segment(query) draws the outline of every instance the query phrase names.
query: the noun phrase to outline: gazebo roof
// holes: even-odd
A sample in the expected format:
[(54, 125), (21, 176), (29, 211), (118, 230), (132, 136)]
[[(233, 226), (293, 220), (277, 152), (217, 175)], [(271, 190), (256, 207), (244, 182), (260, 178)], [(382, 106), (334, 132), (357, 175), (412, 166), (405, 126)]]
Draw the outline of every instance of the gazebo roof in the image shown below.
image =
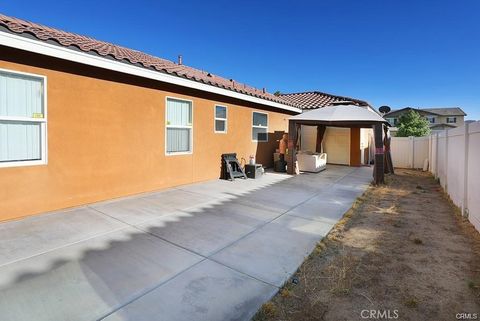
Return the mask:
[(364, 125), (380, 123), (384, 123), (389, 124), (386, 120), (376, 113), (366, 108), (353, 105), (334, 105), (308, 111), (302, 113), (288, 118), (299, 123), (310, 123), (327, 124), (343, 126), (344, 125)]

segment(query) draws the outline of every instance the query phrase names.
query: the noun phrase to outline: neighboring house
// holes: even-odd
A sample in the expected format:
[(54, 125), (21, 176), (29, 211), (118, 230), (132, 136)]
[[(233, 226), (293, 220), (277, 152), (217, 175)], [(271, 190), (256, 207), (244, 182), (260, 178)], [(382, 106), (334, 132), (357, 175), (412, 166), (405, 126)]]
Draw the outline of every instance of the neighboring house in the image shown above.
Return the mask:
[(302, 112), (298, 104), (258, 89), (196, 69), (119, 46), (10, 17), (0, 16), (0, 221), (41, 212), (80, 205), (92, 202), (201, 181), (219, 178), (221, 165), (220, 158), (222, 153), (237, 152), (239, 160), (248, 161), (250, 155), (255, 155), (257, 162), (271, 167), (274, 152), (278, 145), (277, 141), (288, 128), (288, 117)]
[[(327, 162), (333, 164), (339, 164), (353, 166), (359, 166), (362, 164), (368, 164), (373, 158), (373, 130), (364, 128), (351, 128), (327, 127), (325, 133), (322, 143), (322, 151), (327, 153)], [(306, 92), (285, 94), (279, 96), (290, 102), (302, 106), (302, 110), (308, 110), (322, 108), (334, 104), (352, 104), (369, 110), (373, 112), (378, 113), (367, 101), (344, 96), (340, 96), (317, 91)], [(301, 150), (315, 151), (316, 147), (317, 133), (317, 128), (314, 126), (308, 126), (302, 125), (301, 132)]]
[(461, 108), (457, 107), (433, 108), (415, 108), (407, 107), (405, 108), (391, 111), (382, 116), (391, 124), (390, 130), (393, 136), (398, 129), (399, 121), (401, 116), (411, 110), (413, 110), (417, 112), (428, 120), (430, 124), (430, 128), (433, 132), (461, 126), (464, 124), (464, 118), (466, 114)]

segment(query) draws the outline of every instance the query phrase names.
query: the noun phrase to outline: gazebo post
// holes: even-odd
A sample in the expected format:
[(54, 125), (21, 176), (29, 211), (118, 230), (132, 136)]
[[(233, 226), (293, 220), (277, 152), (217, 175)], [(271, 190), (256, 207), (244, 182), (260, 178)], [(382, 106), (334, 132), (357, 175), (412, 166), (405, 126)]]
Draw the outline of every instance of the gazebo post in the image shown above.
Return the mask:
[(383, 136), (383, 129), (382, 131), (383, 123), (377, 123), (372, 126), (374, 133), (375, 148), (374, 169), (374, 180), (375, 184), (384, 184), (384, 159)]
[(296, 149), (297, 133), (297, 122), (293, 120), (289, 120), (288, 137), (288, 151), (286, 157), (287, 155), (287, 173), (292, 175), (295, 174)]
[(317, 153), (321, 153), (322, 151), (322, 143), (326, 129), (326, 126), (324, 125), (317, 125), (317, 129), (316, 144), (316, 151)]
[(389, 173), (394, 174), (394, 170), (391, 155), (391, 138), (388, 126), (387, 125), (383, 125), (384, 135), (384, 147), (385, 145), (384, 154), (384, 167), (385, 165), (384, 173), (389, 174)]

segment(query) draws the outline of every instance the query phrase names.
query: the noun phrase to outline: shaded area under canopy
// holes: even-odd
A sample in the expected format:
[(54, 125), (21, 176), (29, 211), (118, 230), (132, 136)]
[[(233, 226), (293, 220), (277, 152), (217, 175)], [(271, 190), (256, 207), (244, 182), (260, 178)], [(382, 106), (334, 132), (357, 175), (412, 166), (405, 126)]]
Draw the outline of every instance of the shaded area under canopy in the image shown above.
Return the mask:
[(362, 107), (354, 105), (334, 105), (309, 111), (293, 116), (289, 118), (289, 136), (287, 161), (289, 174), (295, 174), (295, 166), (300, 127), (303, 125), (317, 126), (317, 152), (323, 138), (326, 126), (350, 128), (373, 128), (374, 132), (375, 150), (375, 166), (374, 173), (375, 183), (382, 183), (384, 179), (384, 158), (383, 137), (382, 128), (389, 126), (388, 122), (377, 113), (367, 107)]

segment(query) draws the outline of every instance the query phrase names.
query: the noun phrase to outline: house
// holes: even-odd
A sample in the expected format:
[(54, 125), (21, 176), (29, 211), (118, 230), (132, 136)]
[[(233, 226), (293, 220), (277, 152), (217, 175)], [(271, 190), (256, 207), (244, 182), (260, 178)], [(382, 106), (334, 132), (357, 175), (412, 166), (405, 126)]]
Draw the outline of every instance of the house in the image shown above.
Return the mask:
[[(331, 164), (337, 164), (353, 166), (359, 166), (363, 164), (369, 164), (372, 159), (374, 154), (373, 131), (369, 128), (346, 128), (327, 126), (325, 132), (321, 147), (322, 151), (328, 154), (327, 162)], [(366, 101), (350, 97), (335, 95), (317, 91), (283, 94), (279, 96), (292, 103), (300, 105), (304, 111), (321, 108), (331, 105), (338, 104), (348, 104), (367, 109), (372, 112), (377, 113), (377, 111)], [(301, 125), (301, 139), (300, 146), (302, 150), (316, 151), (317, 131), (316, 126)]]
[(430, 128), (433, 132), (461, 126), (464, 124), (464, 118), (466, 114), (461, 108), (457, 107), (431, 108), (417, 108), (408, 107), (391, 111), (382, 116), (393, 126), (390, 129), (392, 135), (395, 135), (400, 117), (411, 110), (413, 110), (417, 112), (428, 120), (430, 124)]
[(258, 162), (272, 167), (272, 156), (278, 144), (277, 140), (287, 129), (289, 116), (302, 112), (298, 105), (259, 89), (203, 71), (126, 48), (105, 42), (6, 16), (0, 14), (0, 186), (0, 221), (27, 215), (216, 178), (220, 175), (221, 153), (236, 152), (243, 162), (253, 154)]
[[(117, 45), (0, 14), (0, 186), (0, 221), (129, 195), (218, 178), (221, 170), (221, 154), (235, 151), (242, 162), (246, 162), (252, 154), (257, 162), (269, 167), (273, 165), (273, 155), (278, 145), (278, 141), (287, 130), (289, 116), (300, 114), (303, 108), (316, 108), (321, 106), (299, 98), (297, 94), (276, 96), (260, 89), (184, 65), (180, 58), (176, 63)], [(328, 141), (324, 144), (335, 162), (359, 166), (362, 145), (359, 130), (353, 130), (348, 133), (336, 134), (333, 130), (326, 135), (333, 137), (331, 145)], [(326, 94), (315, 93), (316, 99), (321, 99), (346, 100)], [(370, 108), (367, 104), (358, 100), (359, 107)], [(335, 161), (335, 147), (339, 152)]]

